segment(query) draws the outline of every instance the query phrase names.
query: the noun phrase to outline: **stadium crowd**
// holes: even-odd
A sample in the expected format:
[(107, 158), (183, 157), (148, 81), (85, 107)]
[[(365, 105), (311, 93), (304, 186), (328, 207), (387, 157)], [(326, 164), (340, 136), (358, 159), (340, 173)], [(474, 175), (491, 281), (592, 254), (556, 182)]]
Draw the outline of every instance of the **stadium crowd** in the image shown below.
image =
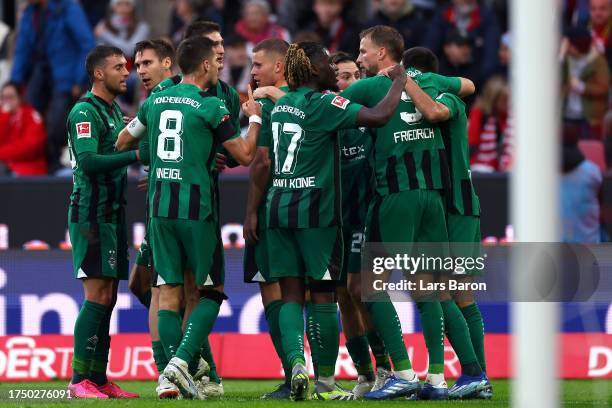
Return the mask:
[[(476, 84), (477, 94), (465, 100), (469, 108), (469, 135), (473, 171), (508, 171), (512, 166), (512, 116), (509, 110), (510, 87), (508, 66), (512, 48), (512, 35), (509, 31), (507, 0), (312, 0), (296, 2), (287, 0), (158, 0), (170, 12), (161, 19), (139, 0), (28, 0), (18, 2), (18, 16), (13, 27), (0, 22), (0, 83), (18, 90), (21, 97), (17, 106), (2, 98), (0, 158), (4, 174), (18, 175), (69, 174), (64, 125), (69, 109), (89, 86), (83, 64), (86, 53), (96, 44), (107, 44), (119, 47), (128, 57), (132, 57), (135, 44), (159, 32), (176, 46), (183, 35), (186, 26), (195, 20), (211, 20), (221, 25), (226, 44), (226, 62), (228, 69), (223, 70), (221, 79), (237, 89), (244, 101), (250, 78), (252, 47), (263, 39), (276, 38), (293, 41), (312, 40), (322, 42), (330, 52), (345, 51), (354, 57), (358, 54), (359, 33), (363, 28), (381, 24), (397, 28), (408, 46), (425, 45), (440, 56), (440, 74), (470, 78)], [(609, 0), (561, 0), (563, 13), (563, 39), (560, 49), (560, 63), (562, 67), (563, 123), (582, 139), (594, 139), (586, 143), (587, 152), (603, 159), (596, 163), (604, 170), (612, 161), (612, 113), (609, 101), (611, 52), (608, 38), (612, 33), (612, 11)], [(139, 83), (129, 58), (130, 74), (127, 93), (121, 97), (120, 104), (124, 112), (133, 115), (147, 93)], [(33, 136), (29, 130), (39, 118), (35, 111), (42, 116), (45, 130)], [(24, 156), (20, 151), (33, 144), (36, 152)]]

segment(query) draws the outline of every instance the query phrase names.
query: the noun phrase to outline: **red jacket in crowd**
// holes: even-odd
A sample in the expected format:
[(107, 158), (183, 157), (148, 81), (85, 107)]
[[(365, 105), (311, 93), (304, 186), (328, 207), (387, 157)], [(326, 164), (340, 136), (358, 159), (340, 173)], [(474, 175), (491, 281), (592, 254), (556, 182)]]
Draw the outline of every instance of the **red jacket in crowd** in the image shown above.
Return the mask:
[(46, 131), (41, 117), (31, 106), (23, 104), (15, 113), (0, 111), (0, 161), (4, 163), (12, 172), (19, 176), (42, 175), (47, 175), (46, 145), (47, 139)]

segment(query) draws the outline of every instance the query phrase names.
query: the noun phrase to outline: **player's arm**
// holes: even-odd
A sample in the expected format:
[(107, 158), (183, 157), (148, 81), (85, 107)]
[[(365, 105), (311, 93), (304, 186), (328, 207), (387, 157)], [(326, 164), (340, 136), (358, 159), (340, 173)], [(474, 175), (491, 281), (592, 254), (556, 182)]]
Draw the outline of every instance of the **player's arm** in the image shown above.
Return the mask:
[(408, 78), (406, 83), (405, 90), (419, 112), (424, 116), (426, 120), (432, 123), (447, 121), (450, 117), (450, 110), (444, 105), (435, 101), (424, 91), (420, 87), (412, 78)]
[(459, 78), (461, 85), (459, 91), (457, 95), (462, 98), (464, 98), (475, 93), (475, 84), (470, 80), (466, 78), (460, 77)]
[(90, 175), (112, 171), (121, 168), (138, 161), (139, 155), (137, 151), (119, 152), (115, 152), (111, 154), (98, 154), (99, 128), (103, 127), (95, 119), (95, 113), (89, 108), (83, 107), (83, 109), (77, 111), (71, 115), (68, 122), (69, 132), (78, 165), (85, 173)]
[(146, 125), (142, 123), (138, 116), (137, 116), (125, 127), (120, 131), (116, 144), (116, 150), (121, 151), (133, 150), (137, 148), (140, 141), (145, 136), (146, 132)]
[(393, 80), (391, 87), (384, 98), (375, 106), (371, 108), (363, 107), (359, 110), (356, 122), (357, 126), (374, 127), (380, 127), (384, 125), (388, 122), (395, 111), (399, 103), (401, 95), (403, 91), (407, 76), (405, 71), (400, 65), (396, 65), (388, 73), (389, 78)]
[[(242, 165), (247, 166), (251, 163), (255, 155), (259, 133), (261, 126), (261, 105), (254, 100), (252, 91), (249, 85), (248, 91), (249, 97), (242, 107), (244, 112), (249, 118), (249, 127), (245, 138), (239, 137), (232, 137), (227, 126), (222, 124), (228, 121), (226, 121), (220, 124), (218, 129), (223, 125), (224, 129), (218, 135), (223, 145), (234, 158), (237, 161)], [(233, 125), (231, 127), (232, 131), (236, 132)]]
[(250, 167), (249, 180), (249, 185), (246, 208), (246, 214), (243, 231), (244, 238), (252, 244), (259, 240), (257, 233), (257, 224), (258, 220), (257, 215), (258, 209), (264, 198), (270, 174), (270, 169), (271, 165), (268, 153), (268, 147), (258, 146), (255, 157)]
[(265, 86), (259, 87), (253, 92), (255, 99), (262, 99), (267, 98), (273, 101), (274, 103), (283, 96), (285, 95), (285, 92), (274, 86)]

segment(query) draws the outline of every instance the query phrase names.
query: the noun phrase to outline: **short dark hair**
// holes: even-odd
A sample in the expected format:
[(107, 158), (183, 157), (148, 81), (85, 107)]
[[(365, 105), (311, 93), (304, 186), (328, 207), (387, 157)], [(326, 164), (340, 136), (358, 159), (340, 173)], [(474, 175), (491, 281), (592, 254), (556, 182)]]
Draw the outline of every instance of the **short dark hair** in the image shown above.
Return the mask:
[(93, 83), (94, 79), (94, 73), (95, 69), (100, 67), (105, 61), (105, 59), (111, 56), (119, 55), (124, 56), (122, 50), (118, 48), (113, 46), (103, 45), (98, 45), (93, 48), (87, 55), (85, 64), (88, 75), (91, 82)]
[(355, 60), (351, 55), (347, 53), (342, 51), (339, 51), (331, 55), (331, 59), (332, 63), (337, 64), (348, 62), (352, 62), (355, 63)]
[(425, 47), (414, 47), (407, 50), (404, 54), (402, 59), (402, 63), (405, 68), (413, 67), (423, 72), (432, 72), (437, 73), (439, 64), (437, 56), (429, 49)]
[(395, 29), (389, 26), (377, 25), (363, 30), (360, 34), (360, 39), (367, 37), (369, 37), (371, 41), (377, 45), (385, 48), (393, 60), (397, 62), (401, 60), (404, 49), (404, 40), (401, 34)]
[(174, 48), (170, 43), (165, 40), (161, 39), (154, 39), (150, 40), (145, 40), (137, 43), (134, 50), (134, 57), (140, 52), (142, 52), (147, 49), (153, 50), (159, 59), (160, 61), (166, 58), (170, 58), (171, 61), (174, 62), (175, 56)]
[(277, 54), (282, 56), (286, 55), (286, 53), (289, 47), (289, 43), (281, 39), (271, 38), (262, 41), (255, 45), (252, 51), (253, 53), (261, 51), (264, 51)]
[(213, 48), (214, 42), (205, 37), (201, 38), (193, 37), (192, 38), (188, 38), (182, 41), (179, 46), (177, 52), (177, 58), (178, 64), (183, 74), (186, 75), (191, 74), (197, 71), (202, 61), (213, 56)]
[(6, 81), (0, 88), (1, 90), (5, 90), (3, 89), (10, 87), (16, 88), (15, 89), (19, 95), (19, 92), (20, 88), (18, 83), (13, 81)]
[(184, 39), (195, 37), (201, 37), (205, 36), (214, 32), (221, 32), (221, 28), (219, 24), (211, 21), (195, 21), (187, 26), (184, 35)]

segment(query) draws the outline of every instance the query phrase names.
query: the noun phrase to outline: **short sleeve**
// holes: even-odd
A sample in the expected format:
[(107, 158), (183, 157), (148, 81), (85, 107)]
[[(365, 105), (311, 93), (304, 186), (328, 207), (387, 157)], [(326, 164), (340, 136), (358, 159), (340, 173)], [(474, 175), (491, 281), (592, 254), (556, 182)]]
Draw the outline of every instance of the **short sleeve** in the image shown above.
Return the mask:
[[(324, 124), (326, 130), (331, 132), (342, 129), (357, 127), (357, 119), (358, 113), (364, 106), (339, 95), (330, 94), (320, 95), (319, 100), (312, 114), (316, 124)], [(312, 98), (318, 98), (316, 95)]]
[(71, 142), (76, 155), (86, 152), (92, 152), (97, 153), (98, 149), (98, 144), (100, 137), (100, 133), (104, 131), (102, 122), (97, 116), (95, 109), (85, 102), (75, 106), (70, 113), (67, 124)]
[(436, 101), (444, 105), (449, 109), (451, 118), (456, 117), (464, 106), (463, 102), (456, 96), (452, 94), (448, 93), (441, 93), (436, 99)]
[(257, 146), (262, 147), (271, 147), (272, 143), (272, 138), (271, 113), (274, 106), (270, 101), (266, 99), (258, 100), (262, 107), (262, 124), (259, 135)]
[(347, 99), (362, 105), (369, 107), (376, 105), (379, 101), (372, 96), (379, 93), (373, 93), (372, 90), (373, 78), (366, 78), (355, 82), (350, 86), (339, 94)]
[(448, 77), (433, 73), (431, 73), (431, 79), (432, 83), (439, 91), (443, 93), (447, 92), (455, 95), (459, 94), (461, 87), (461, 79), (458, 77)]
[(231, 119), (230, 113), (223, 102), (219, 99), (215, 97), (207, 100), (208, 105), (211, 109), (208, 110), (209, 113), (207, 119), (210, 124), (214, 134), (218, 139), (222, 143), (240, 136), (240, 130), (236, 128)]

